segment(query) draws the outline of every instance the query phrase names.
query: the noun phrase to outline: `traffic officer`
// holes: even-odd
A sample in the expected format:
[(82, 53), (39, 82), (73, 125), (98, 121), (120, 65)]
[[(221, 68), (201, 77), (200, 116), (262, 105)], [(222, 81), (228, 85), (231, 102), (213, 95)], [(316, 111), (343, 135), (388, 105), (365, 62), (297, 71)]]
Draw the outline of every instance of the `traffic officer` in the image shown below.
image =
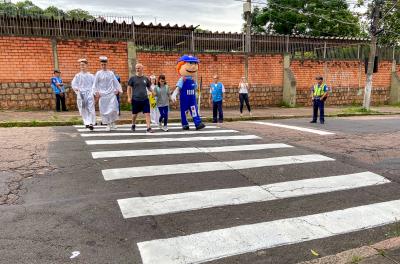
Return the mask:
[(315, 123), (317, 122), (318, 112), (318, 108), (320, 112), (320, 123), (324, 125), (324, 104), (327, 98), (329, 90), (327, 85), (324, 83), (323, 78), (322, 76), (317, 76), (319, 77), (316, 77), (317, 84), (314, 85), (311, 89), (311, 93), (313, 105), (313, 118), (311, 122), (309, 123)]

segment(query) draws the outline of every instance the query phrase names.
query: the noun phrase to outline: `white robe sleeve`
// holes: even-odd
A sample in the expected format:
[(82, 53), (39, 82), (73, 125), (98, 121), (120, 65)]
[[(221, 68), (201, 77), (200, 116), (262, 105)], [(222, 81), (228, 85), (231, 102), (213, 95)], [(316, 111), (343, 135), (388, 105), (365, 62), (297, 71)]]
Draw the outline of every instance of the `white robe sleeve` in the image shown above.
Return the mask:
[(73, 79), (71, 83), (71, 85), (73, 89), (76, 93), (78, 92), (80, 87), (79, 86), (80, 81), (79, 83), (80, 75), (78, 74), (76, 74)]
[(94, 78), (93, 83), (92, 90), (94, 95), (95, 94), (98, 92), (99, 92), (99, 88), (97, 84), (98, 80), (98, 76), (99, 72), (97, 72), (93, 78)]
[(121, 84), (120, 84), (114, 74), (113, 75), (113, 79), (112, 81), (114, 89), (119, 91), (120, 94), (124, 93), (123, 92)]

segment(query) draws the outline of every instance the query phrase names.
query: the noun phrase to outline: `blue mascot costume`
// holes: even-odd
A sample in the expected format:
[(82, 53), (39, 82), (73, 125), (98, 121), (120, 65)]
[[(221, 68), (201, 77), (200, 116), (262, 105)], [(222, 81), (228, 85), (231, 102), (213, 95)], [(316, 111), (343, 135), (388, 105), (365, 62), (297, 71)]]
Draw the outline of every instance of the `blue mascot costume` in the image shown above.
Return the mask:
[(175, 103), (177, 94), (180, 93), (180, 101), (181, 121), (183, 130), (189, 130), (189, 126), (186, 115), (186, 111), (190, 111), (192, 118), (197, 130), (203, 129), (205, 126), (202, 122), (200, 117), (198, 113), (198, 108), (196, 98), (196, 94), (197, 84), (194, 79), (196, 74), (198, 70), (199, 62), (198, 58), (190, 55), (183, 55), (178, 61), (177, 67), (177, 71), (181, 77), (178, 81), (176, 88), (172, 95), (172, 99)]

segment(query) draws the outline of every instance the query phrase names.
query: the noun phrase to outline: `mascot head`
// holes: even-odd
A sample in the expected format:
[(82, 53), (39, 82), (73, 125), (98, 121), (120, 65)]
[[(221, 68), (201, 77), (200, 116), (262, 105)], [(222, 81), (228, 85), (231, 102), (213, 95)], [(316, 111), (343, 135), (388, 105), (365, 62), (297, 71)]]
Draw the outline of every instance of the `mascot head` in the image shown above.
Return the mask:
[(180, 58), (179, 58), (177, 66), (177, 72), (182, 76), (190, 76), (194, 77), (198, 70), (199, 66), (199, 59), (191, 55), (185, 55)]

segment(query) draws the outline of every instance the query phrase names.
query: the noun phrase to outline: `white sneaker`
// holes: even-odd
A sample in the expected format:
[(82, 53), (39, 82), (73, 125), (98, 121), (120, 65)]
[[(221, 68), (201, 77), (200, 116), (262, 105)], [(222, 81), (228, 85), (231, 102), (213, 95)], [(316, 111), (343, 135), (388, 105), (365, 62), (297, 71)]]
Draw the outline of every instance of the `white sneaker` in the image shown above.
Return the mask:
[(109, 123), (106, 128), (106, 131), (111, 131), (111, 125)]
[(116, 130), (117, 128), (115, 123), (113, 123), (115, 122), (111, 123), (111, 130)]
[(162, 129), (164, 132), (168, 132), (169, 131), (167, 126), (163, 126), (165, 127), (162, 127)]

